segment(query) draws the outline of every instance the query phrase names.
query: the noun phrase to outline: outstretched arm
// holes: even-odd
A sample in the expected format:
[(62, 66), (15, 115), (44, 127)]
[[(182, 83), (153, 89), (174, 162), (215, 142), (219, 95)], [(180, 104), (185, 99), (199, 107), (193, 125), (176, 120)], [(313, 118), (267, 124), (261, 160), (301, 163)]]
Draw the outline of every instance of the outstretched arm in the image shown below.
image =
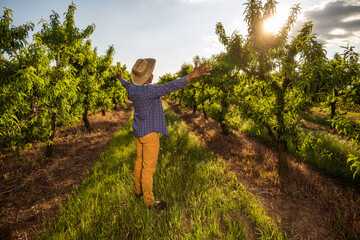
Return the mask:
[(120, 69), (119, 72), (116, 73), (116, 77), (121, 81), (122, 86), (126, 89), (128, 89), (128, 88), (130, 84), (129, 82), (123, 79), (122, 71)]
[(149, 98), (153, 98), (163, 96), (175, 91), (179, 90), (185, 87), (191, 80), (202, 76), (209, 75), (210, 75), (210, 71), (212, 70), (212, 66), (203, 67), (206, 63), (203, 64), (199, 67), (197, 62), (195, 62), (195, 67), (192, 73), (191, 73), (187, 76), (170, 82), (162, 85), (152, 85), (150, 86), (150, 90), (148, 92), (148, 96)]

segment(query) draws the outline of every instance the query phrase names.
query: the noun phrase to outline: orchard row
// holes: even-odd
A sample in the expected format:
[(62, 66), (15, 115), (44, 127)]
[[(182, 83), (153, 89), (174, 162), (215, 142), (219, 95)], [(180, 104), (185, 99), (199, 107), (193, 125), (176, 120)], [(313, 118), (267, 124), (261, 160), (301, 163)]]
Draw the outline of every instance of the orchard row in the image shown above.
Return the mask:
[(89, 25), (83, 31), (75, 26), (74, 15), (76, 7), (73, 3), (65, 14), (63, 22), (55, 11), (50, 17), (49, 21), (41, 20), (42, 29), (33, 35), (32, 44), (25, 41), (29, 34), (34, 28), (34, 24), (29, 23), (18, 26), (12, 26), (12, 13), (11, 9), (5, 9), (4, 13), (0, 20), (1, 27), (0, 90), (0, 151), (5, 151), (22, 148), (35, 141), (47, 141), (47, 155), (51, 155), (53, 140), (58, 127), (71, 125), (83, 120), (87, 131), (91, 130), (88, 115), (90, 111), (102, 110), (104, 114), (106, 110), (125, 102), (126, 92), (121, 86), (120, 82), (116, 77), (116, 71), (122, 69), (125, 78), (129, 80), (129, 74), (126, 70), (126, 66), (117, 65), (113, 66), (114, 47), (110, 46), (103, 56), (99, 56), (96, 48), (92, 47), (90, 37), (96, 25)]

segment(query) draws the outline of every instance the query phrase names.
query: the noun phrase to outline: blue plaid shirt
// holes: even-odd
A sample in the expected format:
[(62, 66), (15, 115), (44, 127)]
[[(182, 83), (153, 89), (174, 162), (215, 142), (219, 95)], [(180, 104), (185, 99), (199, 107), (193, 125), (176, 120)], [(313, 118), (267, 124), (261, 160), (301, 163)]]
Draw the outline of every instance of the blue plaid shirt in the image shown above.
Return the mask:
[(122, 86), (126, 89), (133, 103), (134, 108), (134, 112), (133, 127), (134, 136), (138, 138), (142, 137), (152, 132), (157, 132), (162, 134), (165, 136), (169, 136), (165, 117), (162, 105), (162, 102), (160, 97), (181, 89), (185, 87), (188, 83), (185, 77), (178, 79), (162, 85), (146, 85), (146, 84), (139, 86), (134, 85), (123, 79), (121, 79)]

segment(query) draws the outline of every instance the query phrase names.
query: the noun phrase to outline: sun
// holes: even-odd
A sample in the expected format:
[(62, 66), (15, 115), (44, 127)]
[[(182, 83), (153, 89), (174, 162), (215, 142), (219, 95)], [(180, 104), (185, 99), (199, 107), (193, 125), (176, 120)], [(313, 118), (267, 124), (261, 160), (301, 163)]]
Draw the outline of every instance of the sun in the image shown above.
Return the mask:
[(274, 16), (275, 17), (268, 18), (264, 23), (264, 30), (269, 33), (275, 33), (279, 32), (280, 28), (282, 27), (282, 23), (280, 22), (278, 17)]
[[(279, 5), (275, 14), (271, 17), (264, 21), (264, 30), (269, 33), (278, 33), (284, 25), (288, 19), (290, 12), (291, 14), (291, 9), (284, 5)], [(302, 14), (299, 14), (296, 19), (297, 21), (302, 19)]]
[(286, 19), (285, 19), (279, 15), (275, 15), (275, 16), (268, 18), (264, 23), (264, 30), (269, 33), (278, 33), (282, 27), (285, 22)]
[[(285, 24), (287, 21), (291, 12), (291, 8), (285, 4), (277, 6), (277, 8), (276, 13), (271, 17), (265, 20), (264, 25), (264, 31), (271, 33), (277, 34)], [(296, 21), (302, 21), (303, 19), (303, 14), (299, 13), (296, 17)]]

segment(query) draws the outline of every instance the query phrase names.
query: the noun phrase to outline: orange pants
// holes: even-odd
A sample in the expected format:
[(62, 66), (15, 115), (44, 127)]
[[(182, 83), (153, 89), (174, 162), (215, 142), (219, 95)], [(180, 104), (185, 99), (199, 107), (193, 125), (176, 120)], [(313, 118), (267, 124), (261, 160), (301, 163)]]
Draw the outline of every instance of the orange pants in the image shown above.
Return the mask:
[(136, 138), (137, 156), (135, 163), (135, 171), (134, 169), (135, 181), (136, 193), (139, 194), (143, 193), (144, 198), (147, 206), (152, 206), (155, 202), (152, 187), (153, 189), (153, 175), (156, 169), (156, 165), (158, 157), (159, 149), (160, 145), (159, 140), (159, 133), (155, 132), (152, 132), (141, 138)]

